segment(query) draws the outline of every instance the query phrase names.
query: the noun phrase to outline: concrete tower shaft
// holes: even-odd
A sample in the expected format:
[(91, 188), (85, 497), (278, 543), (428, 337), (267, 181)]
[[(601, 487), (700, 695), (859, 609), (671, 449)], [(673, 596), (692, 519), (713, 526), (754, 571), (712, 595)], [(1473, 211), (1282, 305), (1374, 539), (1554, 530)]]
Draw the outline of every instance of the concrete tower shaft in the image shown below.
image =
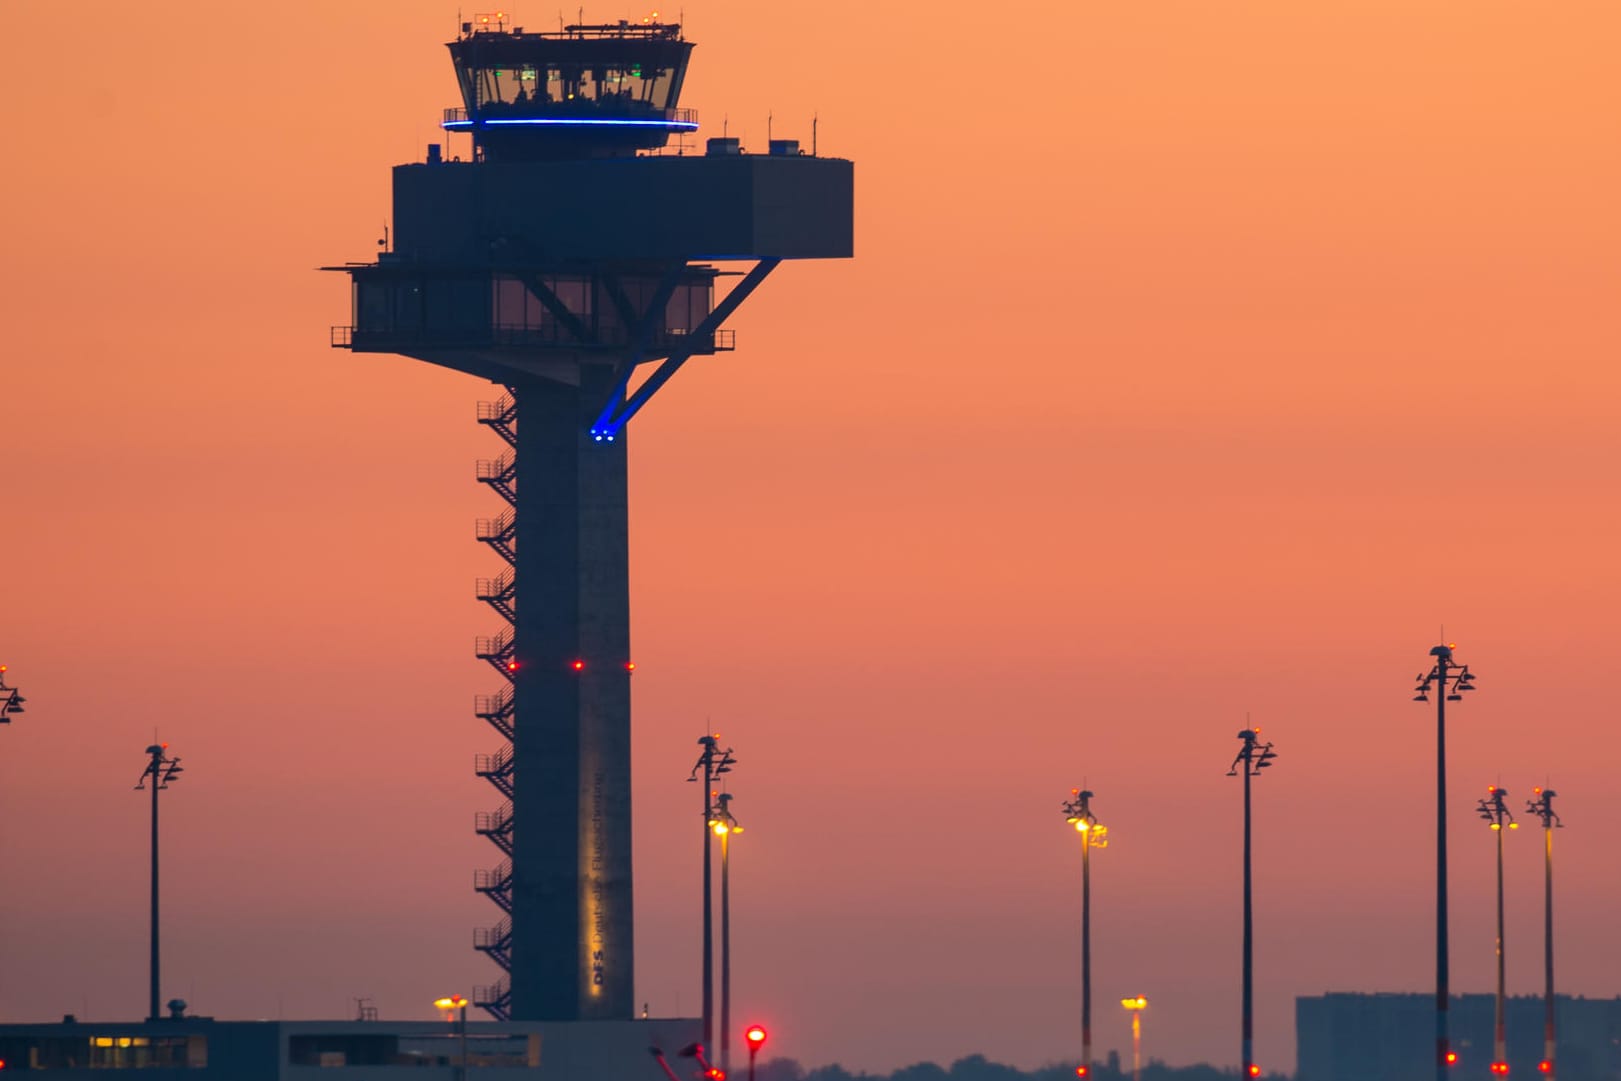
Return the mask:
[(631, 842), (629, 614), (625, 443), (597, 443), (587, 434), (608, 388), (601, 369), (587, 369), (583, 387), (541, 380), (513, 384), (520, 434), (516, 467), (523, 494), (517, 513), (517, 547), (523, 554), (515, 635), (515, 692), (522, 719), (515, 727), (514, 754), (522, 769), (514, 815), (513, 908), (530, 918), (513, 923), (512, 972), (576, 972), (572, 985), (558, 979), (512, 980), (512, 1010), (514, 1017), (606, 1019), (630, 1017), (634, 1011)]
[[(623, 24), (536, 35), (471, 24), (451, 48), (467, 107), (447, 114), (446, 129), (472, 133), (472, 161), (447, 161), (441, 152), (394, 170), (394, 246), (372, 262), (330, 267), (352, 278), (353, 322), (333, 330), (332, 345), (357, 352), (396, 353), (503, 384), (506, 396), (481, 405), (478, 419), (506, 442), (505, 455), (478, 464), (477, 477), (507, 504), (476, 533), (508, 566), (476, 588), (506, 626), (475, 645), (504, 681), (499, 693), (479, 697), (475, 710), (506, 742), (474, 763), (503, 801), (476, 816), (475, 828), (501, 851), (500, 863), (475, 873), (475, 888), (503, 910), (496, 924), (476, 931), (473, 944), (503, 968), (504, 979), (475, 993), (474, 1002), (498, 1017), (534, 1021), (629, 1018), (635, 1006), (631, 854), (630, 651), (625, 425), (688, 359), (734, 348), (725, 321), (784, 259), (850, 256), (854, 173), (850, 161), (804, 155), (792, 141), (773, 142), (769, 156), (742, 154), (736, 140), (711, 140), (708, 155), (645, 155), (694, 121), (675, 106), (690, 45), (670, 26)], [(720, 298), (718, 261), (751, 263)]]

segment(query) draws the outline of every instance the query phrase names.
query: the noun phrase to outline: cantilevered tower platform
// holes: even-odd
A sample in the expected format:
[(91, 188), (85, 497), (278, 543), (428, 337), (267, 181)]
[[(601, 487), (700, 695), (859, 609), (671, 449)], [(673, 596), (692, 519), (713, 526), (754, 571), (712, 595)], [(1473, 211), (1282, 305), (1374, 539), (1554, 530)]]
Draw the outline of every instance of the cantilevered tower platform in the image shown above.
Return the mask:
[[(505, 440), (505, 454), (478, 464), (477, 474), (506, 504), (476, 530), (507, 566), (476, 588), (506, 624), (476, 647), (504, 681), (498, 693), (478, 698), (476, 710), (506, 741), (475, 765), (504, 798), (497, 809), (477, 815), (476, 828), (501, 850), (498, 864), (475, 875), (475, 886), (503, 910), (474, 940), (507, 974), (476, 1001), (496, 1017), (523, 1020), (623, 1019), (633, 1013), (629, 627), (625, 424), (687, 360), (735, 348), (724, 322), (782, 260), (852, 255), (852, 163), (806, 154), (792, 141), (773, 142), (767, 155), (744, 154), (736, 140), (710, 139), (705, 154), (671, 153), (668, 138), (697, 129), (696, 117), (677, 104), (692, 46), (674, 25), (624, 23), (528, 34), (481, 16), (449, 45), (465, 104), (446, 113), (444, 128), (472, 135), (471, 161), (447, 161), (434, 147), (427, 161), (394, 169), (394, 246), (374, 263), (341, 266), (353, 281), (353, 322), (334, 329), (332, 345), (356, 352), (397, 353), (503, 384), (505, 395), (480, 407), (478, 419)], [(752, 264), (717, 301), (718, 260)]]

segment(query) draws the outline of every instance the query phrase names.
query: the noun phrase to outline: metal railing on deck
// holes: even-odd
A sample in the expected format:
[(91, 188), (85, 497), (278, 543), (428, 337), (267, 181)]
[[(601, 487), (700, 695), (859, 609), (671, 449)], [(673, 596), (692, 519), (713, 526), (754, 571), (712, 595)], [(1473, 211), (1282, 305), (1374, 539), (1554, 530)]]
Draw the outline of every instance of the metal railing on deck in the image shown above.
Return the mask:
[[(588, 351), (621, 349), (632, 344), (629, 333), (622, 328), (601, 328), (592, 340), (578, 341), (567, 328), (552, 322), (534, 326), (498, 323), (485, 329), (431, 329), (425, 328), (332, 326), (331, 347), (356, 349), (358, 344), (368, 350), (388, 351), (392, 348), (429, 345), (446, 348), (480, 348), (484, 347), (555, 348)], [(735, 351), (736, 331), (729, 329), (717, 329), (704, 339), (694, 339), (685, 328), (669, 328), (652, 335), (650, 345), (654, 353), (690, 350), (694, 354)], [(493, 403), (486, 417), (485, 403), (480, 403), (479, 420), (497, 420), (501, 417), (493, 411), (501, 403)]]
[[(557, 121), (624, 120), (661, 120), (673, 126), (697, 126), (698, 110), (690, 108), (669, 108), (661, 110), (633, 103), (629, 106), (578, 98), (576, 103), (565, 107), (562, 103), (544, 103), (538, 106), (494, 102), (485, 104), (480, 118), (486, 122), (493, 120), (553, 120)], [(466, 107), (448, 107), (443, 110), (442, 125), (466, 125), (470, 119)]]

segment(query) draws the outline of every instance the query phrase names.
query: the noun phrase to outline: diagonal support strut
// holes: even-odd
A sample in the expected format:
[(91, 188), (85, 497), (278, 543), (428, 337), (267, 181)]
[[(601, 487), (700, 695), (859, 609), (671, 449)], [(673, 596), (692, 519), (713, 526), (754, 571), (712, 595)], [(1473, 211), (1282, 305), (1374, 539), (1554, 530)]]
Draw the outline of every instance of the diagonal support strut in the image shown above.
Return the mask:
[[(695, 348), (688, 347), (671, 353), (633, 395), (621, 401), (630, 373), (628, 369), (591, 429), (591, 435), (598, 441), (611, 440), (692, 355)], [(719, 327), (752, 293), (781, 261), (778, 257), (759, 260), (748, 273), (687, 337), (694, 342), (702, 342), (709, 339)]]

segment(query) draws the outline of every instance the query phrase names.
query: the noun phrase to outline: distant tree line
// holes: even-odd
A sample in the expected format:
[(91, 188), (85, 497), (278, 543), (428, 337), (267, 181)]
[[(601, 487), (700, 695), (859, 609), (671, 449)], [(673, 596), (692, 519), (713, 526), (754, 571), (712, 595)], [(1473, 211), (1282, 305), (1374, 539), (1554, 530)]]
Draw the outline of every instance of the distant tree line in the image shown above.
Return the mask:
[[(945, 1067), (932, 1063), (918, 1063), (887, 1074), (852, 1073), (837, 1064), (807, 1069), (793, 1059), (775, 1059), (758, 1064), (755, 1081), (1076, 1081), (1076, 1063), (1051, 1064), (1027, 1071), (988, 1061), (983, 1055), (970, 1055)], [(1156, 1060), (1150, 1060), (1142, 1069), (1142, 1081), (1238, 1081), (1239, 1073), (1236, 1068), (1219, 1069), (1205, 1064), (1174, 1068)], [(1131, 1074), (1129, 1063), (1122, 1069), (1117, 1055), (1111, 1054), (1106, 1062), (1095, 1063), (1090, 1081), (1129, 1081)], [(1268, 1074), (1262, 1081), (1288, 1081), (1286, 1074)], [(733, 1070), (734, 1076), (741, 1076), (741, 1071)]]

